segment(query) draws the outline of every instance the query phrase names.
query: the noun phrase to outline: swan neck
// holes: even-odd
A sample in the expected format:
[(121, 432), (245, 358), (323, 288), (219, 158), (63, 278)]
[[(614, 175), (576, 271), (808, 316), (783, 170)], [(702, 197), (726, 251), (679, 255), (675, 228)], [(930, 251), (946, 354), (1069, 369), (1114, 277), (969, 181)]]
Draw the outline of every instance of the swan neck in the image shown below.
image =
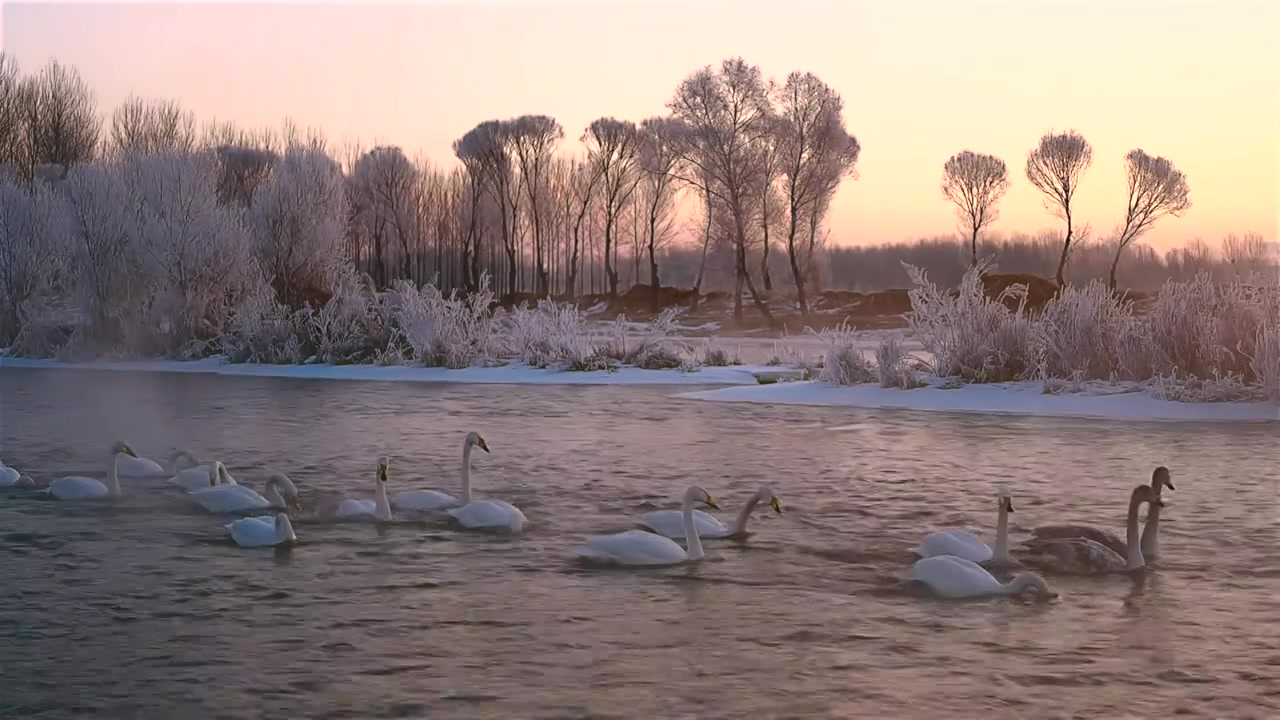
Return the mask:
[(999, 502), (998, 508), (997, 529), (997, 533), (994, 554), (994, 558), (998, 560), (1009, 560), (1008, 539), (1008, 513), (1003, 497)]
[(276, 542), (283, 542), (292, 539), (293, 533), (291, 523), (287, 515), (279, 514), (276, 518), (275, 526), (276, 532)]
[(387, 520), (391, 520), (391, 509), (387, 494), (386, 483), (379, 479), (375, 479), (375, 483), (376, 513), (380, 519)]
[(738, 534), (744, 532), (748, 523), (750, 516), (761, 500), (760, 495), (753, 495), (742, 508), (737, 517), (732, 528), (733, 534)]
[(1161, 507), (1155, 504), (1149, 504), (1147, 512), (1147, 516), (1142, 530), (1140, 548), (1144, 557), (1153, 556), (1158, 553), (1158, 536)]
[(118, 465), (119, 459), (123, 453), (116, 453), (112, 458), (107, 475), (107, 486), (110, 495), (117, 496), (122, 494), (118, 473)]
[(278, 488), (277, 483), (273, 481), (268, 481), (264, 494), (269, 503), (276, 507), (283, 508), (287, 507), (285, 501)]
[(1142, 567), (1145, 563), (1140, 545), (1138, 521), (1139, 508), (1142, 502), (1140, 498), (1133, 496), (1129, 506), (1126, 525), (1127, 563), (1127, 569), (1132, 570)]
[(191, 454), (184, 450), (180, 450), (171, 455), (171, 471), (175, 476), (180, 470), (179, 462), (185, 460), (185, 466), (189, 468), (198, 466), (199, 464)]
[(701, 560), (704, 556), (704, 551), (697, 531), (693, 513), (694, 509), (694, 499), (690, 496), (685, 496), (682, 509), (686, 540), (686, 547), (687, 555), (690, 560)]
[(470, 473), (470, 461), (472, 453), (473, 445), (469, 442), (464, 445), (461, 470), (461, 500), (464, 505), (472, 501), (472, 491)]

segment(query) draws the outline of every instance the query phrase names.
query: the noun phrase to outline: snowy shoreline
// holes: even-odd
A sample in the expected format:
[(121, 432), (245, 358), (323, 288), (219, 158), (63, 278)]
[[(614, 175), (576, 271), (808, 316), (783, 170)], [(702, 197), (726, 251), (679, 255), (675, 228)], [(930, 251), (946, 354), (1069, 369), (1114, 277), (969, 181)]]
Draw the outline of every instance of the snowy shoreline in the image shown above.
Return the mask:
[(800, 371), (779, 366), (750, 365), (703, 367), (695, 371), (645, 369), (626, 367), (613, 371), (582, 372), (535, 368), (518, 364), (460, 369), (365, 365), (276, 365), (226, 362), (218, 357), (189, 361), (155, 360), (103, 360), (77, 363), (46, 359), (0, 357), (0, 369), (60, 369), (127, 372), (180, 373), (324, 380), (540, 385), (726, 386), (714, 389), (678, 393), (675, 398), (700, 401), (907, 410), (1021, 416), (1082, 418), (1130, 421), (1280, 422), (1280, 405), (1273, 402), (1180, 402), (1158, 399), (1140, 385), (1094, 383), (1081, 386), (1080, 391), (1045, 394), (1041, 383), (1028, 381), (943, 388), (937, 379), (930, 386), (908, 390), (885, 388), (873, 383), (843, 387), (819, 381), (796, 381), (761, 384), (756, 375), (794, 375)]

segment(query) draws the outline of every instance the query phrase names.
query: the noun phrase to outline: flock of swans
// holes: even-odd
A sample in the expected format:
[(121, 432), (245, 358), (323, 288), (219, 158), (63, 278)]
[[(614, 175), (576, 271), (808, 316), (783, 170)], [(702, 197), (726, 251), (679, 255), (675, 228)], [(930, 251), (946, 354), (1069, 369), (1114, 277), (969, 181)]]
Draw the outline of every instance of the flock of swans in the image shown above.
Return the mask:
[[(1168, 469), (1162, 465), (1153, 472), (1150, 485), (1137, 485), (1130, 494), (1124, 539), (1095, 526), (1065, 524), (1036, 527), (1030, 537), (1011, 550), (1007, 516), (1014, 511), (1011, 495), (1003, 488), (998, 489), (996, 535), (993, 549), (970, 530), (946, 529), (928, 534), (914, 552), (920, 558), (910, 566), (909, 578), (943, 599), (1033, 593), (1042, 598), (1057, 597), (1040, 572), (1076, 575), (1131, 573), (1143, 570), (1159, 555), (1158, 534), (1163, 489), (1174, 489)], [(28, 476), (0, 462), (0, 487), (37, 490), (61, 501), (109, 500), (121, 496), (120, 475), (162, 477), (211, 515), (237, 515), (270, 510), (274, 514), (240, 517), (223, 526), (229, 538), (242, 547), (278, 546), (298, 541), (289, 514), (301, 512), (298, 489), (286, 475), (277, 472), (268, 478), (261, 494), (236, 480), (221, 461), (200, 462), (185, 451), (175, 453), (168, 468), (138, 454), (122, 440), (112, 446), (105, 481), (79, 476), (60, 477), (42, 489)], [(700, 561), (705, 557), (702, 539), (743, 538), (751, 515), (763, 502), (776, 513), (783, 512), (780, 500), (769, 487), (762, 487), (749, 499), (729, 526), (694, 505), (720, 509), (706, 489), (694, 484), (684, 492), (681, 509), (649, 512), (638, 519), (638, 529), (592, 537), (575, 552), (578, 560), (590, 564), (641, 567), (665, 566)], [(377, 460), (373, 497), (344, 497), (330, 513), (335, 521), (393, 521), (396, 512), (425, 513), (442, 512), (464, 529), (520, 534), (528, 521), (523, 512), (505, 500), (473, 497), (470, 470), (473, 448), (489, 453), (487, 441), (473, 431), (464, 437), (459, 497), (434, 489), (412, 490), (389, 496), (387, 490), (390, 461), (385, 455)], [(1145, 524), (1139, 529), (1139, 510), (1143, 503), (1149, 505)], [(998, 580), (991, 570), (1015, 572), (1008, 581)]]

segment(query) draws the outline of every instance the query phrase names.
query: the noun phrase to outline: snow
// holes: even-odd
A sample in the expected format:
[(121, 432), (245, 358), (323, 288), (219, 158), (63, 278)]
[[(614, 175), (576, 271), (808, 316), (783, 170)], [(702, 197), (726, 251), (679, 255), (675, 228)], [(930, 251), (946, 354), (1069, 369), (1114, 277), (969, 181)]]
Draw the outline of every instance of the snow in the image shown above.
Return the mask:
[(1119, 420), (1280, 422), (1280, 404), (1272, 402), (1229, 402), (1187, 403), (1162, 400), (1147, 393), (1137, 384), (1085, 384), (1078, 393), (1045, 394), (1041, 382), (1016, 382), (993, 384), (970, 384), (947, 390), (936, 380), (930, 386), (914, 389), (883, 388), (876, 384), (841, 386), (815, 381), (789, 382), (682, 393), (679, 398), (708, 401), (790, 405), (831, 406), (1030, 416), (1092, 418)]
[(72, 369), (110, 371), (207, 374), (306, 379), (491, 384), (592, 385), (757, 385), (756, 373), (775, 374), (780, 368), (757, 366), (704, 367), (692, 372), (680, 370), (648, 370), (628, 366), (612, 371), (579, 372), (535, 368), (519, 364), (490, 367), (475, 366), (458, 370), (407, 366), (347, 365), (280, 365), (249, 363), (228, 363), (219, 357), (190, 361), (152, 360), (105, 360), (76, 363), (45, 359), (4, 358), (0, 359), (0, 369), (17, 368)]

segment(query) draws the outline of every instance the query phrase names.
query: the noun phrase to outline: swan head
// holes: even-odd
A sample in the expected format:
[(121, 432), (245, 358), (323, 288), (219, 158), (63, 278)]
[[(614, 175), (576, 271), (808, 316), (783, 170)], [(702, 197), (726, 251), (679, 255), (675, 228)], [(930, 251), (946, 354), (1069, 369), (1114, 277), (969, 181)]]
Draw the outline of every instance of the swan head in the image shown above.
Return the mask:
[(696, 485), (688, 488), (685, 494), (685, 499), (694, 502), (699, 502), (713, 509), (718, 510), (720, 509), (708, 492), (701, 487)]
[(1170, 473), (1167, 467), (1163, 466), (1158, 466), (1153, 473), (1151, 483), (1151, 487), (1155, 489), (1158, 494), (1164, 486), (1171, 490), (1176, 490), (1170, 478)]
[(116, 441), (111, 448), (111, 456), (114, 457), (123, 454), (127, 456), (136, 458), (138, 457), (135, 451), (124, 441)]
[(761, 500), (767, 500), (769, 507), (775, 511), (775, 513), (782, 514), (782, 509), (781, 504), (779, 499), (770, 487), (764, 486), (759, 489), (756, 496)]
[(284, 473), (274, 473), (267, 479), (266, 488), (274, 488), (285, 502), (287, 507), (296, 510), (301, 510), (299, 495), (297, 488), (291, 480)]
[(1016, 574), (1010, 584), (1015, 590), (1015, 594), (1020, 594), (1028, 590), (1031, 590), (1042, 599), (1052, 599), (1058, 596), (1056, 592), (1052, 591), (1043, 577), (1036, 573), (1032, 572), (1025, 572)]
[(1156, 490), (1148, 485), (1138, 485), (1134, 489), (1131, 495), (1131, 505), (1136, 505), (1145, 502), (1152, 506), (1164, 508), (1165, 504)]
[(465, 444), (469, 446), (475, 445), (488, 454), (490, 451), (486, 442), (480, 434), (476, 432), (470, 432), (466, 437)]
[(385, 483), (387, 480), (389, 465), (389, 457), (383, 456), (378, 459), (377, 468), (377, 477), (379, 481)]

